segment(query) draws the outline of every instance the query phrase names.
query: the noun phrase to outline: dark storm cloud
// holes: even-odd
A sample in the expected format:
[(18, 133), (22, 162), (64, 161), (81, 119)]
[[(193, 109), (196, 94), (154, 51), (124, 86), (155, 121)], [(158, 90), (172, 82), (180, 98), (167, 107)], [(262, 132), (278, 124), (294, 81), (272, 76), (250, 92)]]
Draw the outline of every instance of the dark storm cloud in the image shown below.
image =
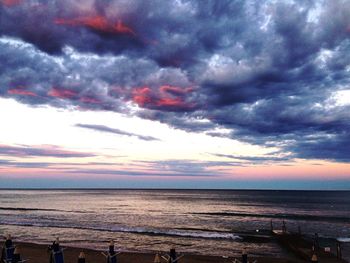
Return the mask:
[[(338, 91), (350, 89), (350, 1), (323, 1), (146, 1), (76, 1), (36, 1), (26, 0), (7, 5), (0, 3), (0, 96), (14, 98), (19, 101), (33, 105), (48, 104), (57, 107), (76, 107), (80, 109), (117, 111), (163, 122), (180, 129), (195, 132), (205, 132), (214, 136), (227, 136), (234, 139), (267, 146), (276, 146), (298, 158), (321, 159), (350, 162), (350, 153), (349, 104), (337, 104), (336, 97)], [(231, 131), (226, 135), (216, 131), (219, 127)], [(140, 108), (137, 112), (130, 110), (130, 102)]]
[(332, 133), (334, 134), (328, 133), (318, 134), (314, 136), (310, 136), (302, 141), (296, 141), (294, 145), (293, 144), (289, 145), (289, 149), (297, 154), (301, 158), (310, 159), (308, 158), (323, 159), (337, 161), (349, 162), (350, 158), (350, 153), (349, 149), (350, 145), (350, 135), (349, 130), (350, 128), (348, 124), (347, 131), (341, 131)]
[(119, 53), (125, 49), (141, 48), (143, 44), (142, 40), (133, 35), (126, 32), (127, 26), (122, 22), (118, 24), (119, 18), (115, 18), (113, 14), (109, 15), (112, 17), (106, 17), (103, 10), (96, 10), (94, 2), (88, 1), (40, 1), (36, 1), (26, 0), (15, 6), (10, 6), (2, 5), (0, 10), (1, 14), (1, 34), (18, 37), (37, 46), (39, 49), (51, 54), (59, 54), (64, 46), (68, 45), (76, 47), (82, 51), (105, 52), (111, 52)]
[(66, 150), (56, 146), (51, 145), (37, 146), (18, 146), (0, 145), (0, 155), (8, 156), (25, 157), (39, 157), (37, 156), (46, 157), (68, 158), (72, 158), (91, 157), (96, 156), (96, 154), (73, 151)]
[(155, 141), (160, 140), (156, 138), (151, 136), (146, 136), (128, 132), (118, 129), (117, 129), (102, 125), (84, 124), (76, 124), (75, 126), (77, 127), (94, 130), (96, 131), (110, 133), (115, 134), (128, 136), (135, 137), (141, 140), (148, 141)]

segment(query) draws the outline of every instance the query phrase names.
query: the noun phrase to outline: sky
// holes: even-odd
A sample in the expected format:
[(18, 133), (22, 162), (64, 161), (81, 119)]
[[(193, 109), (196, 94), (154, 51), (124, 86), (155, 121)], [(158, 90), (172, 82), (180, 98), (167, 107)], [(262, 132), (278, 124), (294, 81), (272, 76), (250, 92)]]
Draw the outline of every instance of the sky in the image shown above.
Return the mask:
[(266, 0), (227, 1), (175, 0), (170, 1), (100, 0), (0, 0), (0, 188), (209, 188), (252, 189), (303, 189), (350, 190), (350, 1)]

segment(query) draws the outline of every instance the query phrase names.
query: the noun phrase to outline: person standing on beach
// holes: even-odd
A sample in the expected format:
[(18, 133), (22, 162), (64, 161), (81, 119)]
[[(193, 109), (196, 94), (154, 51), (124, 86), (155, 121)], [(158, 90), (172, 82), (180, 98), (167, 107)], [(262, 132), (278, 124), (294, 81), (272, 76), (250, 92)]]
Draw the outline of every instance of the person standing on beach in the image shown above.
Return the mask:
[(4, 262), (5, 258), (5, 249), (11, 248), (13, 245), (13, 243), (12, 238), (10, 234), (8, 234), (5, 238), (5, 242), (3, 247), (2, 249), (1, 258), (1, 262)]
[(9, 234), (8, 234), (5, 241), (5, 247), (8, 248), (12, 247), (13, 245), (12, 236)]
[(245, 248), (243, 248), (242, 253), (242, 263), (248, 263), (248, 256), (247, 249)]
[(173, 248), (170, 249), (170, 250), (168, 263), (177, 263), (177, 257), (176, 250)]
[(115, 245), (113, 240), (110, 241), (110, 242), (107, 258), (107, 263), (117, 263), (117, 254), (114, 249), (114, 245)]
[(48, 246), (48, 251), (50, 252), (49, 263), (53, 263), (54, 261), (53, 256), (53, 252), (57, 252), (60, 251), (59, 238), (57, 237), (53, 242), (51, 246)]
[(114, 241), (112, 240), (110, 242), (109, 249), (109, 253), (112, 257), (115, 253), (114, 246)]

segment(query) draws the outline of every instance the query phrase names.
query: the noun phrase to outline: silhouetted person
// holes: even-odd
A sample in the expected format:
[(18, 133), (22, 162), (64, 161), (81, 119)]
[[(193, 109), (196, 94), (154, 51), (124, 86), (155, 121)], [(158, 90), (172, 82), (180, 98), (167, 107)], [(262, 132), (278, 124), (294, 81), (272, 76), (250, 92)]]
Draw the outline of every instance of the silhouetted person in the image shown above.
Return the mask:
[(4, 262), (6, 258), (7, 250), (8, 249), (13, 248), (13, 244), (11, 235), (9, 233), (5, 238), (4, 246), (3, 247), (1, 253), (1, 262)]
[(12, 238), (10, 234), (8, 234), (5, 241), (5, 248), (9, 248), (13, 246), (13, 243)]
[(55, 241), (54, 240), (51, 246), (48, 246), (48, 249), (51, 251), (56, 252), (60, 251), (59, 238), (56, 238)]
[(114, 242), (115, 241), (111, 240), (109, 246), (108, 253), (109, 254), (105, 255), (107, 259), (107, 263), (117, 263), (117, 254), (114, 249)]
[(49, 249), (50, 255), (49, 262), (52, 263), (54, 262), (53, 256), (54, 252), (59, 252), (61, 250), (60, 247), (59, 242), (59, 238), (57, 237), (53, 242), (51, 246), (48, 246), (48, 251)]
[(242, 251), (242, 263), (248, 263), (248, 257), (247, 250), (244, 248)]
[(315, 233), (314, 236), (313, 245), (315, 250), (319, 249), (319, 240), (318, 233)]
[(172, 249), (171, 247), (169, 255), (169, 259), (168, 263), (177, 263), (177, 259), (176, 261), (177, 257), (176, 251), (173, 247)]
[(114, 241), (112, 241), (114, 240), (110, 241), (109, 249), (109, 253), (112, 257), (115, 253), (114, 246)]
[(282, 232), (285, 233), (287, 232), (287, 229), (285, 221), (283, 219), (282, 224)]

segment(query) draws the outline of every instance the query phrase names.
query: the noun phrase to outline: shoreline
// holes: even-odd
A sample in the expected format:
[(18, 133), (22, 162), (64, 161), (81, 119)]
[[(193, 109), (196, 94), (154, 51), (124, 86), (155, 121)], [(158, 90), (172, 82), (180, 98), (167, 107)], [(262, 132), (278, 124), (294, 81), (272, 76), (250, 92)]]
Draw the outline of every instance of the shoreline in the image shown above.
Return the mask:
[[(15, 245), (19, 247), (22, 258), (28, 260), (32, 263), (42, 263), (49, 262), (48, 243), (47, 245), (25, 242), (15, 242)], [(64, 254), (65, 263), (73, 263), (77, 262), (79, 253), (83, 251), (86, 257), (86, 263), (104, 263), (106, 260), (100, 250), (96, 250), (88, 248), (80, 248), (68, 246), (61, 244), (64, 249), (65, 247)], [(181, 263), (185, 262), (188, 263), (232, 263), (235, 257), (228, 257), (210, 256), (182, 253), (178, 251), (179, 254), (184, 254), (184, 257), (178, 262)], [(154, 261), (155, 253), (145, 252), (123, 252), (118, 255), (118, 263), (127, 263), (131, 262), (136, 263), (151, 263)], [(282, 258), (260, 257), (249, 257), (250, 260), (258, 260), (258, 263), (298, 263), (303, 261)], [(165, 252), (161, 250), (160, 254), (165, 254)], [(241, 260), (240, 256), (236, 258)], [(108, 246), (106, 243), (106, 250)], [(162, 262), (166, 262), (163, 259)]]
[(242, 192), (247, 191), (251, 192), (255, 191), (260, 192), (292, 192), (350, 192), (350, 189), (324, 189), (320, 188), (316, 189), (300, 189), (294, 188), (296, 189), (284, 188), (279, 189), (261, 188), (236, 188), (238, 189), (230, 188), (140, 188), (99, 188), (95, 188), (91, 187), (85, 188), (72, 188), (68, 187), (54, 188), (36, 188), (38, 187), (30, 188), (16, 188), (12, 187), (8, 188), (0, 188), (0, 191), (49, 191), (54, 190), (63, 191), (67, 190), (68, 191), (75, 190), (79, 191), (80, 190), (84, 191), (115, 190), (124, 190), (159, 191), (216, 191), (233, 191)]

